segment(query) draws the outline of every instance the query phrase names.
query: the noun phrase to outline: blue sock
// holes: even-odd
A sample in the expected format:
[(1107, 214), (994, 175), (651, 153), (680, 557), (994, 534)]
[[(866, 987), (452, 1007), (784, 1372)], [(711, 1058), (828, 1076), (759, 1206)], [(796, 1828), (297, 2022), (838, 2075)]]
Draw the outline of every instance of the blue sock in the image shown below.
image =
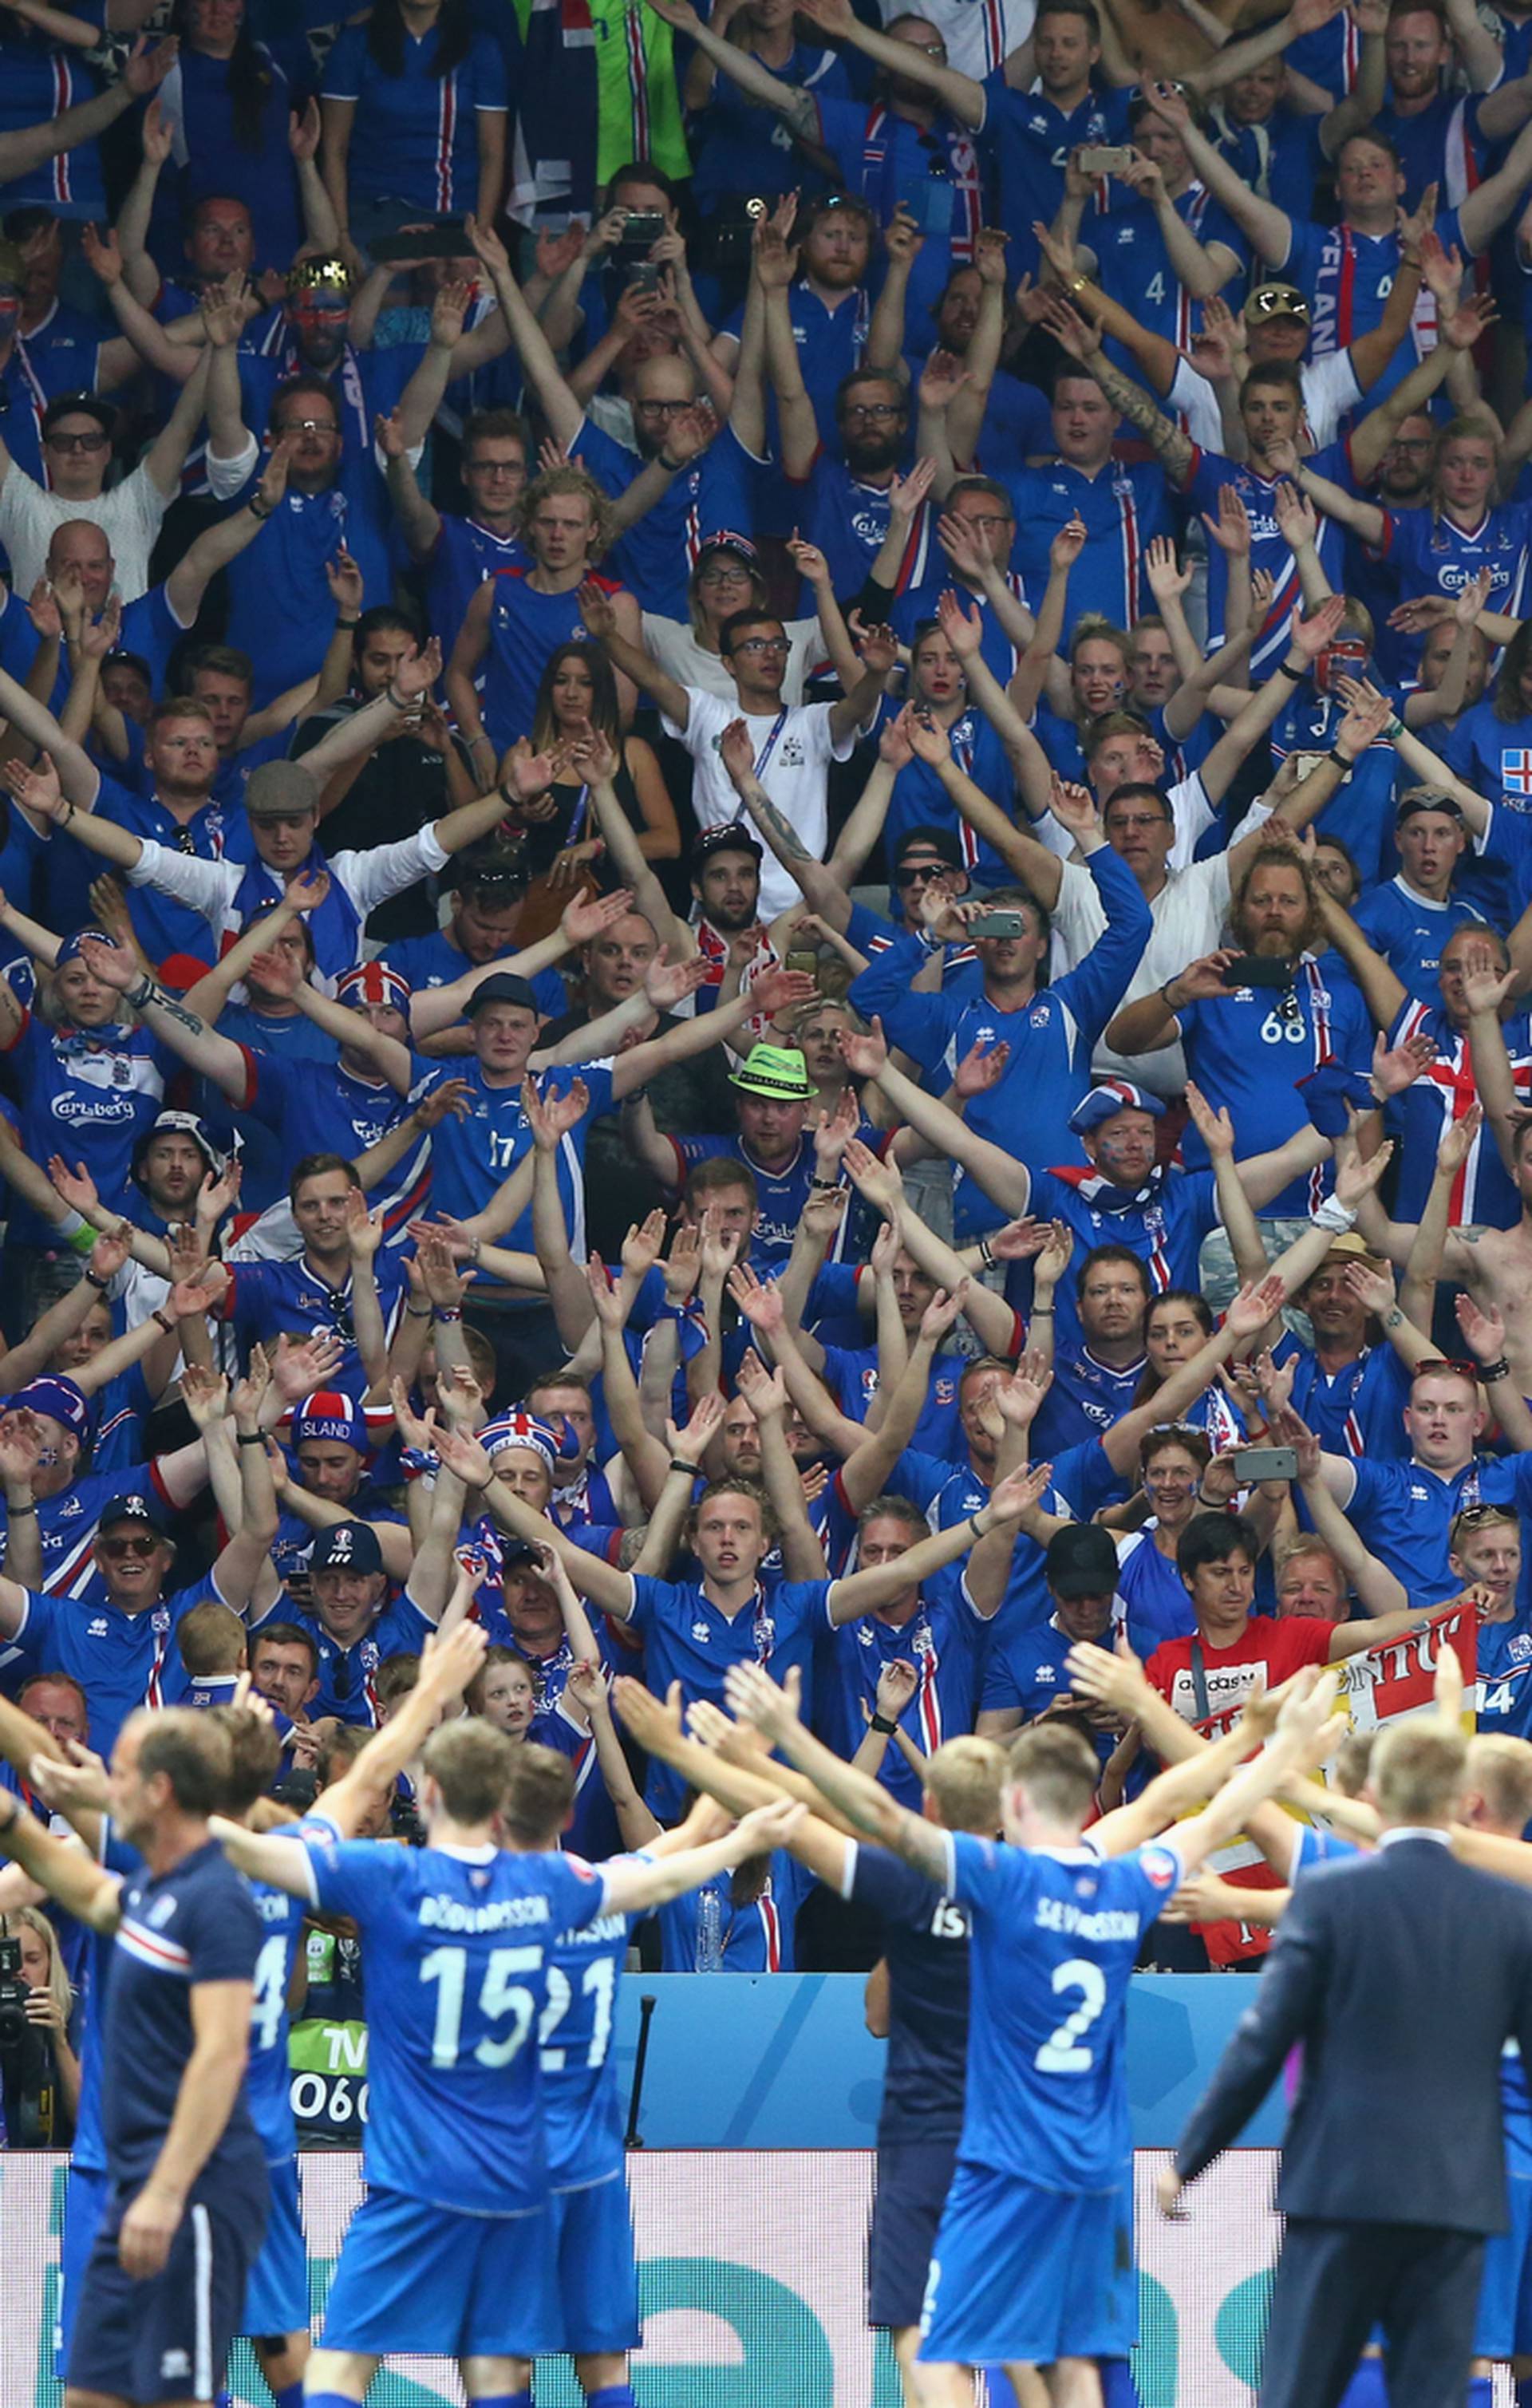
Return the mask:
[(635, 2398), (631, 2385), (625, 2382), (621, 2384), (588, 2392), (585, 2396), (585, 2408), (635, 2408)]
[(1490, 2375), (1471, 2377), (1468, 2384), (1465, 2408), (1492, 2408), (1493, 2397), (1493, 2380)]
[(1389, 2408), (1384, 2366), (1382, 2358), (1365, 2358), (1360, 2360), (1342, 2399), (1339, 2408)]
[(1133, 2378), (1130, 2362), (1125, 2358), (1097, 2360), (1097, 2370), (1102, 2393), (1103, 2408), (1139, 2408), (1139, 2397)]

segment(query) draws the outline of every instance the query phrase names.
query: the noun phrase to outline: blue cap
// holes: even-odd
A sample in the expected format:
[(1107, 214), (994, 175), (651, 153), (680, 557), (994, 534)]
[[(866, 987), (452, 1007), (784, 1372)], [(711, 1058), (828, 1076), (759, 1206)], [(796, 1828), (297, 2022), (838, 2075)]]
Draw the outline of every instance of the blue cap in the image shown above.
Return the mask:
[(1123, 1110), (1138, 1110), (1156, 1119), (1164, 1116), (1165, 1105), (1157, 1096), (1124, 1080), (1113, 1079), (1098, 1083), (1070, 1114), (1068, 1125), (1075, 1133), (1082, 1135), (1093, 1131)]
[(365, 1522), (350, 1522), (335, 1525), (321, 1532), (314, 1544), (309, 1560), (310, 1572), (333, 1570), (366, 1574), (382, 1572), (383, 1565), (379, 1542), (373, 1529)]
[(61, 1375), (45, 1375), (32, 1382), (7, 1400), (7, 1410), (24, 1410), (54, 1418), (83, 1441), (90, 1424), (90, 1412), (84, 1394), (73, 1381)]

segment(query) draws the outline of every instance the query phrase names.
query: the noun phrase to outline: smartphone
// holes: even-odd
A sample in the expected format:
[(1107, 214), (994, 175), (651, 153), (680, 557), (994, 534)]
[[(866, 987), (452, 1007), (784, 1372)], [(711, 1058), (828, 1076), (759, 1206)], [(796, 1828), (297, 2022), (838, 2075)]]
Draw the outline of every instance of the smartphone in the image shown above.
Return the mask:
[(1013, 939), (1025, 934), (1027, 923), (1024, 913), (1012, 910), (998, 910), (982, 913), (967, 923), (966, 933), (968, 938)]
[(1223, 976), (1224, 982), (1228, 989), (1253, 988), (1286, 990), (1293, 984), (1293, 965), (1283, 957), (1242, 955), (1238, 957), (1224, 969)]
[(1281, 1446), (1253, 1447), (1236, 1449), (1231, 1459), (1235, 1471), (1241, 1484), (1254, 1484), (1266, 1481), (1291, 1481), (1296, 1477), (1298, 1465), (1297, 1452), (1293, 1448)]
[(406, 227), (374, 240), (369, 247), (374, 260), (383, 264), (436, 258), (472, 258), (474, 250), (466, 235), (464, 218), (459, 214), (417, 226)]
[(1118, 174), (1132, 161), (1133, 153), (1130, 146), (1087, 145), (1081, 148), (1076, 156), (1076, 165), (1081, 173), (1092, 177), (1103, 177)]
[(820, 959), (818, 952), (811, 948), (790, 948), (785, 957), (785, 966), (789, 970), (812, 976), (818, 973)]
[(952, 183), (944, 178), (933, 177), (923, 179), (901, 195), (900, 206), (913, 218), (918, 228), (924, 235), (944, 236), (951, 233), (955, 194)]
[(661, 239), (666, 231), (666, 220), (660, 211), (633, 211), (626, 216), (616, 249), (619, 255), (646, 256), (652, 245)]
[(627, 267), (624, 280), (626, 289), (653, 294), (658, 294), (664, 270), (660, 265), (638, 259)]

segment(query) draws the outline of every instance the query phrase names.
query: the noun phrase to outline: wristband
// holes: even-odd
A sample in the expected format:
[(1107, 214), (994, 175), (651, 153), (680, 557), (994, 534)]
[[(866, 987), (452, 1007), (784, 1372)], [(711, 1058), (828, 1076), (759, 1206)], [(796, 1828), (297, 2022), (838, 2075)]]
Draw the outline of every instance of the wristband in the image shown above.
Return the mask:
[(473, 749), (477, 745), (483, 744), (494, 750), (493, 744), (485, 730), (481, 727), (478, 732), (466, 739), (469, 749)]
[(869, 1718), (869, 1730), (890, 1738), (895, 1734), (897, 1727), (896, 1723), (874, 1712)]
[(348, 617), (337, 615), (335, 625), (339, 629), (353, 630), (360, 624), (360, 616)]
[(1275, 673), (1287, 679), (1296, 684), (1302, 681), (1307, 673), (1307, 667), (1294, 668), (1284, 661), (1277, 664)]
[(673, 462), (663, 450), (656, 455), (657, 465), (668, 474), (673, 476), (683, 472), (688, 464), (683, 463), (680, 464)]
[(974, 1541), (979, 1541), (988, 1534), (980, 1529), (978, 1514), (969, 1514), (968, 1519), (968, 1526)]
[(157, 991), (154, 980), (147, 974), (135, 987), (125, 992), (124, 1000), (134, 1010), (141, 1010), (155, 997)]
[(1332, 747), (1330, 756), (1333, 762), (1341, 769), (1343, 776), (1348, 777), (1353, 773), (1356, 765), (1354, 759), (1343, 753), (1338, 745)]
[(262, 508), (262, 497), (257, 490), (246, 505), (251, 515), (264, 524), (273, 514), (273, 506), (268, 504)]
[(1405, 732), (1405, 726), (1401, 718), (1396, 715), (1386, 724), (1383, 733), (1390, 740), (1395, 741)]
[(1357, 1217), (1356, 1210), (1343, 1204), (1333, 1195), (1324, 1200), (1311, 1215), (1312, 1226), (1334, 1235), (1346, 1235), (1354, 1227)]
[(396, 694), (392, 678), (385, 688), (385, 697), (392, 708), (403, 714), (410, 714), (421, 708), (421, 698), (402, 698)]
[(36, 1514), (37, 1509), (36, 1501), (30, 1499), (23, 1503), (7, 1505), (7, 1515), (8, 1519), (27, 1514)]
[(838, 1192), (841, 1184), (838, 1179), (826, 1179), (816, 1175), (811, 1177), (809, 1183), (811, 1189), (826, 1192)]
[(406, 1317), (424, 1320), (429, 1320), (432, 1316), (433, 1308), (428, 1305), (423, 1308), (420, 1308), (413, 1306), (406, 1306)]
[(65, 798), (66, 815), (62, 824), (65, 827), (72, 824), (73, 819), (76, 814), (76, 807), (71, 799)]
[(1030, 1318), (1034, 1320), (1040, 1317), (1054, 1317), (1054, 1307), (1051, 1305), (1034, 1305), (1032, 1309)]
[(98, 1232), (79, 1215), (72, 1215), (75, 1222), (75, 1227), (66, 1229), (60, 1225), (55, 1225), (56, 1233), (64, 1238), (65, 1243), (74, 1251), (87, 1257), (92, 1254)]
[(155, 1309), (150, 1316), (162, 1328), (167, 1334), (175, 1334), (176, 1323), (161, 1309)]
[(1495, 1383), (1509, 1377), (1511, 1369), (1508, 1358), (1502, 1355), (1494, 1362), (1480, 1366), (1478, 1376), (1484, 1383)]
[(432, 1319), (438, 1324), (453, 1325), (461, 1323), (463, 1316), (461, 1308), (432, 1308)]
[(676, 1456), (670, 1456), (669, 1461), (669, 1469), (674, 1471), (680, 1472), (694, 1480), (696, 1473), (695, 1464)]
[(87, 1267), (83, 1273), (84, 1282), (102, 1295), (107, 1292), (109, 1282), (100, 1277)]
[(981, 1265), (985, 1268), (993, 1268), (996, 1261), (991, 1240), (986, 1236), (978, 1240)]
[(265, 1439), (262, 1433), (244, 1433), (236, 1431), (236, 1445), (244, 1446), (252, 1445), (265, 1447)]

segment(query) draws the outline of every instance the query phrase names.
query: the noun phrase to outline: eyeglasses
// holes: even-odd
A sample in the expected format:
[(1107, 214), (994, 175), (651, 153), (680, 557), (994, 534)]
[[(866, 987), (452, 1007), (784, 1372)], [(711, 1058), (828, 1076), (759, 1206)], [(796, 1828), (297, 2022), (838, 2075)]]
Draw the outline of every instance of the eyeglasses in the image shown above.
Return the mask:
[(316, 421), (312, 417), (280, 423), (275, 430), (279, 436), (296, 432), (338, 435), (339, 430), (336, 423)]
[(758, 656), (768, 654), (786, 654), (790, 650), (789, 640), (784, 637), (774, 638), (751, 638), (743, 640), (732, 646), (732, 654), (737, 655)]
[(982, 514), (978, 513), (953, 514), (963, 526), (986, 530), (1013, 523), (1011, 513), (995, 511)]
[(100, 1553), (108, 1559), (115, 1561), (130, 1557), (146, 1558), (152, 1555), (159, 1543), (156, 1536), (139, 1535), (101, 1540), (98, 1543)]
[(695, 406), (692, 400), (672, 399), (668, 400), (640, 400), (633, 404), (635, 414), (641, 414), (651, 417), (672, 417), (686, 412)]
[(749, 583), (752, 579), (752, 571), (743, 565), (709, 566), (699, 571), (697, 580), (698, 584), (710, 586)]
[(872, 405), (844, 405), (841, 415), (848, 420), (883, 423), (903, 416), (905, 412), (903, 405), (882, 403)]
[(108, 439), (104, 431), (97, 429), (86, 433), (65, 434), (51, 431), (45, 439), (49, 447), (65, 453), (94, 453), (106, 448)]
[(932, 59), (944, 60), (947, 56), (946, 45), (940, 42), (930, 44), (918, 43), (901, 43), (901, 47), (912, 49)]

